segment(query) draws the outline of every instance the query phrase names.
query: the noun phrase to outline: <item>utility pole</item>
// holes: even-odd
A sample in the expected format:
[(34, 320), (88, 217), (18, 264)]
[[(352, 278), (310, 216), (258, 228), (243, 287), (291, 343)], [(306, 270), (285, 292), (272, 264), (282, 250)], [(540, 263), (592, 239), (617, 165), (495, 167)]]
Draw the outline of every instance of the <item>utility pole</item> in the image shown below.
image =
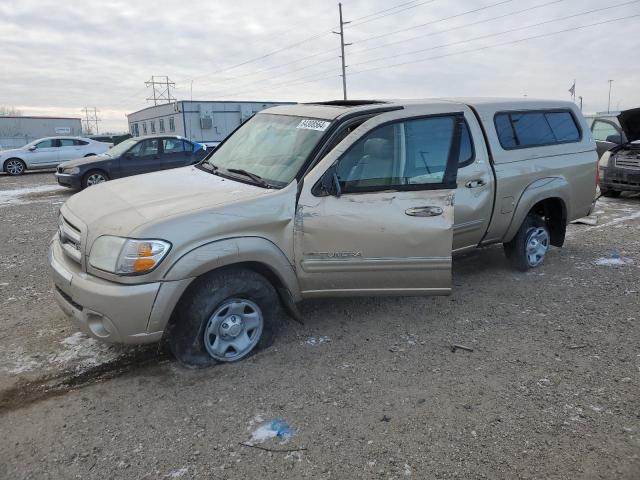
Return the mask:
[(607, 113), (610, 113), (611, 94), (613, 80), (609, 79), (611, 80), (608, 80), (609, 84), (609, 88), (608, 103)]
[(175, 83), (170, 80), (168, 76), (152, 76), (151, 80), (144, 82), (147, 87), (151, 86), (153, 90), (153, 96), (146, 99), (148, 101), (154, 100), (154, 105), (158, 105), (158, 103), (170, 103), (176, 99), (171, 94), (171, 88), (175, 88)]
[(339, 9), (340, 31), (332, 33), (340, 35), (341, 45), (341, 56), (342, 72), (343, 94), (343, 99), (347, 101), (346, 69), (345, 50), (345, 46), (351, 45), (351, 43), (345, 43), (344, 38), (344, 25), (351, 23), (343, 21), (342, 9), (342, 5), (343, 4), (339, 3)]
[(95, 127), (95, 134), (99, 134), (98, 124), (101, 120), (98, 116), (99, 109), (98, 111), (96, 107), (91, 108), (85, 107), (81, 110), (84, 114), (86, 118), (82, 121), (85, 123), (85, 134), (93, 134), (93, 127)]

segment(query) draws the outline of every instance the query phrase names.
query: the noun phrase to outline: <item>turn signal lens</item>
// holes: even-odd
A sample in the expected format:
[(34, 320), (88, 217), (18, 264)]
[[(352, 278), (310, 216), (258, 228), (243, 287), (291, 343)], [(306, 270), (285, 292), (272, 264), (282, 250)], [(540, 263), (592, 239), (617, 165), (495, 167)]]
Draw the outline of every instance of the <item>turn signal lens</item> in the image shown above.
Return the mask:
[(139, 273), (144, 272), (150, 270), (155, 267), (157, 261), (152, 258), (139, 258), (133, 262), (132, 267), (134, 272)]
[(151, 257), (153, 254), (153, 249), (150, 243), (140, 243), (138, 246), (138, 251), (137, 253), (138, 257)]

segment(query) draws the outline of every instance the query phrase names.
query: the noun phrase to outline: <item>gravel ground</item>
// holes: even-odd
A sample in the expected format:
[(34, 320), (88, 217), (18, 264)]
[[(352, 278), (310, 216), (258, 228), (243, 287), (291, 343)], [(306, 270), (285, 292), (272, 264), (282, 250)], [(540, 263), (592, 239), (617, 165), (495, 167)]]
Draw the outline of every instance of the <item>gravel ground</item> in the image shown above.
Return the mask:
[[(69, 193), (56, 188), (51, 174), (36, 173), (15, 179), (0, 175), (1, 244), (0, 277), (0, 478), (178, 478), (189, 479), (318, 478), (322, 479), (487, 478), (639, 479), (640, 473), (640, 383), (639, 271), (640, 195), (598, 202), (598, 226), (571, 225), (565, 248), (552, 250), (543, 266), (527, 274), (509, 269), (500, 247), (486, 248), (454, 259), (454, 293), (451, 297), (354, 299), (308, 302), (302, 306), (305, 326), (290, 321), (273, 346), (242, 362), (198, 371), (185, 370), (157, 349), (116, 348), (99, 344), (75, 333), (54, 303), (46, 268), (46, 246), (56, 227), (57, 210)], [(290, 433), (273, 438), (270, 422), (275, 418), (287, 422)], [(474, 351), (451, 350), (452, 343), (467, 345)], [(245, 441), (268, 450), (243, 446)]]

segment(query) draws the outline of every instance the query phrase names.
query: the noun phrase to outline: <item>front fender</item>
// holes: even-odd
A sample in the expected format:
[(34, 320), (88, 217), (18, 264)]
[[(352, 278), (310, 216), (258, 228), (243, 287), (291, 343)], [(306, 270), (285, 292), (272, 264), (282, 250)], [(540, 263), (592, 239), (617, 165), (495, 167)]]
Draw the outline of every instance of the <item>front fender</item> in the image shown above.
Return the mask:
[[(518, 200), (511, 222), (503, 239), (505, 243), (513, 239), (528, 214), (537, 203), (543, 200), (551, 198), (559, 198), (563, 203), (566, 210), (570, 204), (569, 200), (571, 197), (571, 188), (565, 177), (546, 177), (535, 181), (527, 186)], [(564, 218), (570, 218), (570, 212), (564, 211)]]
[(175, 261), (164, 275), (163, 280), (172, 281), (197, 277), (210, 271), (224, 266), (249, 262), (257, 263), (271, 271), (289, 291), (296, 302), (301, 300), (300, 290), (294, 268), (286, 256), (273, 242), (261, 237), (237, 237), (212, 242), (193, 249)]

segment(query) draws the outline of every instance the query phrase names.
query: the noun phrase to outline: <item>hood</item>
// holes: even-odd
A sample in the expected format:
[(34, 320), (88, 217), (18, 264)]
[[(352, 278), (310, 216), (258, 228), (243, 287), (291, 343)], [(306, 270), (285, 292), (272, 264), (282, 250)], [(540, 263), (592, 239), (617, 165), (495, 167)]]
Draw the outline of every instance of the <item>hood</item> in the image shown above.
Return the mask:
[(65, 207), (87, 225), (90, 232), (98, 230), (118, 235), (127, 235), (143, 224), (166, 219), (168, 217), (198, 209), (230, 204), (270, 194), (273, 190), (233, 181), (193, 167), (184, 167), (106, 182), (86, 189), (74, 195), (66, 202)]
[(0, 150), (0, 156), (4, 156), (8, 154), (10, 155), (19, 154), (23, 154), (25, 151), (24, 147), (20, 147), (22, 148), (16, 148), (10, 149)]
[(83, 157), (76, 159), (63, 162), (59, 164), (59, 167), (66, 168), (74, 167), (93, 163), (93, 162), (106, 160), (113, 158), (108, 155), (103, 153), (98, 155), (87, 157)]
[(640, 140), (640, 108), (633, 109), (627, 110), (621, 112), (617, 117), (622, 128), (627, 138), (628, 142), (632, 142)]

